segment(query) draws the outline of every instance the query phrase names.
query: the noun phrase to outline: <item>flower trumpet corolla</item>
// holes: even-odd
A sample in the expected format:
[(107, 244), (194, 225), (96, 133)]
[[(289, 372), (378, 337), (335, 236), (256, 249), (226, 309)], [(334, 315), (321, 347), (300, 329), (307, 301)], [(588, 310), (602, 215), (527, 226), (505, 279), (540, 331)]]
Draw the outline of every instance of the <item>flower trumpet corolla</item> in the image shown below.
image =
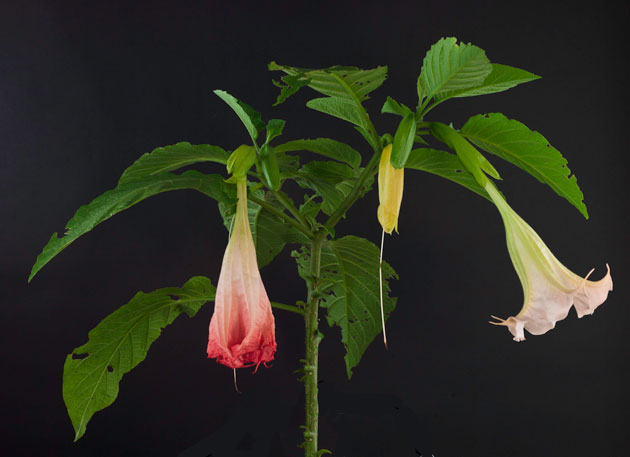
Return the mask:
[(379, 197), (379, 206), (377, 211), (377, 215), (379, 222), (386, 233), (391, 234), (394, 229), (398, 233), (398, 218), (403, 195), (404, 175), (404, 168), (399, 169), (395, 169), (390, 162), (392, 149), (392, 145), (388, 145), (383, 149), (379, 165), (378, 179)]
[(379, 279), (380, 301), (383, 335), (385, 348), (387, 348), (387, 341), (383, 305), (382, 267), (384, 238), (385, 233), (392, 234), (393, 230), (398, 231), (398, 218), (403, 195), (404, 175), (404, 168), (399, 169), (395, 169), (390, 161), (392, 150), (392, 145), (390, 144), (383, 149), (379, 165), (378, 179), (379, 197), (379, 206), (377, 212), (377, 217), (383, 229), (381, 243), (379, 269)]
[(573, 273), (558, 261), (534, 230), (510, 207), (494, 185), (488, 179), (485, 188), (499, 210), (505, 226), (508, 250), (512, 261), (522, 284), (524, 292), (524, 306), (518, 314), (504, 320), (491, 316), (499, 321), (490, 324), (506, 326), (516, 341), (524, 340), (524, 329), (534, 335), (544, 334), (555, 327), (555, 323), (568, 315), (571, 306), (575, 307), (579, 318), (593, 313), (606, 299), (613, 286), (609, 268), (604, 278), (598, 281), (587, 280), (593, 269), (583, 278)]
[(247, 191), (246, 182), (243, 178), (237, 182), (237, 190), (238, 202), (231, 235), (224, 256), (216, 292), (214, 312), (210, 322), (207, 352), (209, 358), (216, 358), (218, 362), (234, 369), (250, 366), (257, 366), (272, 361), (276, 349), (275, 334), (275, 325), (270, 303), (263, 284), (258, 268), (255, 248), (249, 223), (247, 209)]

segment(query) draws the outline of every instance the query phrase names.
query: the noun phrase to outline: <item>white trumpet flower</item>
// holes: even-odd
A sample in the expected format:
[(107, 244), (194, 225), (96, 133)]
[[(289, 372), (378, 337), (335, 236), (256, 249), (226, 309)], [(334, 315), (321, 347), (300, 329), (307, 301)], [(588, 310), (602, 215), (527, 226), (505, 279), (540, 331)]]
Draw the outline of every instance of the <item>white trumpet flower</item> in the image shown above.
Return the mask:
[(485, 188), (499, 210), (505, 226), (508, 250), (512, 261), (522, 284), (524, 293), (524, 304), (519, 314), (503, 319), (491, 316), (498, 321), (490, 324), (506, 326), (516, 341), (524, 341), (524, 329), (534, 335), (541, 335), (554, 328), (556, 322), (567, 317), (571, 306), (575, 306), (578, 318), (592, 314), (606, 299), (613, 286), (610, 269), (606, 263), (608, 273), (599, 281), (588, 281), (593, 269), (584, 277), (576, 275), (559, 262), (537, 234), (508, 204), (493, 184), (488, 179)]

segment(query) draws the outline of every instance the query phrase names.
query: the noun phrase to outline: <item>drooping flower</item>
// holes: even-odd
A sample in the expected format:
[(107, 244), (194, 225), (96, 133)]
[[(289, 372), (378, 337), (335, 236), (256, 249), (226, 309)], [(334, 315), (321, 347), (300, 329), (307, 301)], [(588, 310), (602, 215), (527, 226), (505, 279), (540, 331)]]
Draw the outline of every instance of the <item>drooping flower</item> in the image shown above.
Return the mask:
[(556, 322), (567, 317), (571, 307), (574, 306), (579, 318), (593, 313), (606, 299), (613, 286), (608, 265), (606, 275), (599, 281), (588, 280), (592, 270), (584, 277), (576, 275), (559, 262), (537, 234), (508, 204), (493, 184), (488, 179), (485, 188), (499, 210), (505, 226), (508, 250), (512, 261), (522, 284), (524, 292), (524, 305), (517, 315), (502, 319), (492, 316), (497, 321), (490, 324), (506, 326), (516, 341), (525, 340), (524, 329), (534, 335), (541, 335), (554, 328)]
[(403, 195), (404, 177), (404, 168), (399, 169), (395, 169), (390, 162), (392, 148), (391, 144), (383, 149), (379, 165), (378, 179), (379, 197), (379, 206), (377, 211), (377, 215), (379, 222), (386, 233), (391, 234), (394, 229), (398, 232), (398, 218)]
[(237, 182), (237, 193), (238, 201), (231, 234), (224, 256), (216, 292), (214, 312), (210, 322), (207, 352), (209, 358), (216, 358), (218, 362), (234, 369), (268, 363), (273, 360), (276, 348), (275, 335), (275, 325), (270, 303), (258, 269), (256, 252), (248, 219), (247, 206), (247, 182), (243, 179)]
[(392, 150), (392, 144), (385, 146), (382, 152), (379, 165), (378, 179), (379, 197), (379, 206), (377, 210), (377, 217), (383, 230), (381, 241), (379, 268), (380, 305), (384, 346), (387, 348), (387, 340), (383, 304), (383, 287), (382, 270), (384, 237), (385, 233), (392, 234), (393, 230), (398, 231), (398, 220), (403, 193), (404, 181), (404, 168), (398, 169), (394, 168), (390, 161)]

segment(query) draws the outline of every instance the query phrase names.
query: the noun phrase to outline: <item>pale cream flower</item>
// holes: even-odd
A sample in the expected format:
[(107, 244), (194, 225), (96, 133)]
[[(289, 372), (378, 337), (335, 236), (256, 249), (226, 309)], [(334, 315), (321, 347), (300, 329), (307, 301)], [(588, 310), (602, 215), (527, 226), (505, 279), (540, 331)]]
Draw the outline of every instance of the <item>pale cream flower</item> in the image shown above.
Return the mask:
[(499, 210), (505, 225), (507, 244), (511, 259), (523, 286), (524, 296), (524, 306), (517, 315), (503, 319), (492, 316), (497, 321), (490, 324), (507, 326), (515, 341), (524, 341), (524, 329), (534, 335), (541, 335), (554, 328), (556, 322), (567, 317), (571, 306), (575, 307), (578, 318), (592, 314), (606, 299), (613, 286), (609, 268), (604, 278), (598, 281), (587, 280), (593, 269), (584, 278), (573, 273), (560, 263), (533, 229), (510, 207), (494, 185), (488, 180), (485, 188)]
[(402, 200), (404, 183), (404, 168), (396, 169), (391, 165), (390, 160), (392, 149), (391, 143), (383, 149), (379, 165), (378, 179), (379, 195), (379, 206), (377, 212), (378, 219), (385, 233), (391, 234), (395, 229), (398, 233), (398, 219)]

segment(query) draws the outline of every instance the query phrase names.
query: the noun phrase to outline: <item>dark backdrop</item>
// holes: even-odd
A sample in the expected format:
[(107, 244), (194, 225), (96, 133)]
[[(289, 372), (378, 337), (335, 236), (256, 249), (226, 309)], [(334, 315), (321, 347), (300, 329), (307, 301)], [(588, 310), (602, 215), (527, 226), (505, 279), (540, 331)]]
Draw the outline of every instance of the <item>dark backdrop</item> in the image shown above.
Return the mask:
[[(512, 315), (521, 308), (522, 290), (507, 253), (501, 221), (494, 206), (468, 191), (434, 176), (408, 171), (399, 235), (388, 238), (385, 253), (402, 278), (392, 286), (400, 304), (388, 323), (389, 352), (378, 341), (367, 351), (352, 380), (347, 381), (338, 330), (322, 325), (326, 335), (321, 347), (321, 445), (341, 457), (492, 456), (618, 456), (628, 447), (628, 219), (628, 148), (627, 7), (598, 2), (556, 5), (501, 1), (396, 3), (346, 2), (178, 2), (177, 6), (154, 2), (3, 2), (0, 11), (0, 238), (2, 455), (76, 456), (298, 456), (303, 395), (295, 373), (302, 355), (303, 324), (298, 316), (276, 311), (278, 349), (273, 368), (239, 372), (240, 395), (234, 392), (231, 370), (206, 359), (207, 327), (213, 307), (205, 306), (193, 320), (182, 316), (156, 341), (144, 362), (123, 378), (117, 402), (94, 416), (83, 439), (73, 445), (73, 431), (61, 397), (61, 375), (65, 354), (86, 341), (88, 330), (139, 291), (180, 284), (200, 273), (217, 280), (226, 237), (214, 202), (192, 191), (171, 192), (149, 199), (99, 226), (57, 257), (27, 286), (29, 268), (53, 231), (60, 231), (77, 208), (115, 185), (120, 172), (144, 152), (183, 140), (232, 148), (247, 141), (245, 129), (211, 89), (225, 88), (269, 117), (288, 119), (284, 139), (325, 136), (347, 141), (367, 154), (367, 147), (349, 125), (305, 108), (306, 90), (279, 107), (271, 107), (277, 94), (265, 65), (271, 60), (298, 66), (354, 65), (366, 68), (389, 64), (389, 79), (367, 104), (379, 132), (393, 131), (395, 119), (377, 114), (386, 94), (414, 106), (416, 78), (426, 49), (442, 36), (455, 36), (483, 47), (492, 61), (517, 66), (542, 75), (543, 79), (497, 95), (451, 101), (430, 115), (459, 126), (472, 114), (498, 110), (543, 133), (567, 157), (585, 195), (591, 217), (588, 221), (547, 187), (508, 164), (494, 160), (505, 180), (501, 185), (511, 204), (537, 231), (566, 266), (583, 275), (593, 266), (600, 277), (609, 262), (616, 288), (594, 316), (578, 320), (573, 312), (550, 333), (515, 344), (506, 329), (487, 325), (489, 314)], [(261, 273), (272, 299), (289, 303), (304, 298), (305, 291), (287, 251)], [(378, 196), (372, 192), (338, 227), (338, 234), (354, 233), (378, 242), (381, 232), (375, 216)]]

